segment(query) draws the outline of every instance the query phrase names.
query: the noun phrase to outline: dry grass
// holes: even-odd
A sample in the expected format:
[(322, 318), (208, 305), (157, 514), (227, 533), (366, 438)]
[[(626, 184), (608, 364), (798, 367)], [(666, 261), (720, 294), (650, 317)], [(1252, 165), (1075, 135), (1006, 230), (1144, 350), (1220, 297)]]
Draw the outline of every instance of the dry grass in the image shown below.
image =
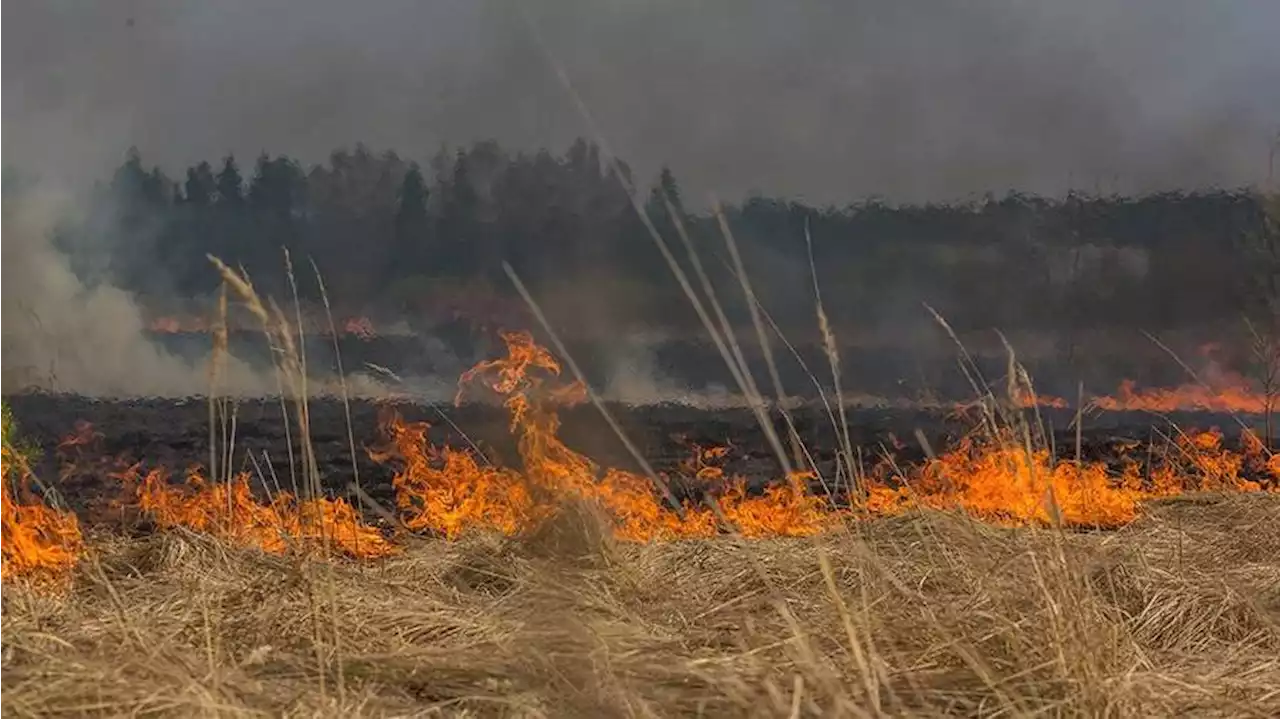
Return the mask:
[[(952, 515), (928, 514), (862, 524), (818, 540), (714, 541), (640, 546), (612, 543), (589, 508), (572, 508), (536, 536), (510, 540), (476, 535), (457, 543), (426, 541), (382, 565), (338, 564), (330, 575), (307, 560), (232, 550), (191, 534), (169, 533), (141, 539), (99, 538), (66, 597), (51, 598), (8, 585), (3, 598), (4, 716), (107, 715), (233, 716), (862, 716), (1278, 716), (1280, 703), (1280, 506), (1273, 497), (1235, 496), (1164, 502), (1122, 532), (1090, 534), (995, 529)], [(332, 584), (340, 647), (316, 645), (314, 594), (309, 585), (320, 577)]]
[[(638, 545), (612, 541), (598, 510), (578, 503), (526, 536), (512, 539), (473, 534), (458, 543), (420, 540), (382, 564), (337, 563), (233, 549), (192, 533), (170, 532), (131, 540), (112, 533), (94, 538), (66, 593), (56, 597), (6, 585), (2, 629), (5, 715), (328, 716), (1064, 716), (1280, 716), (1280, 497), (1236, 495), (1191, 497), (1153, 504), (1140, 521), (1116, 532), (1086, 534), (1040, 529), (997, 529), (960, 516), (933, 512), (849, 525), (842, 531), (806, 540), (717, 540)], [(224, 279), (257, 313), (281, 355), (282, 396), (305, 398), (305, 360), (294, 347), (283, 311), (258, 299), (246, 279), (222, 267)], [(750, 378), (727, 322), (715, 323), (682, 275), (683, 285), (767, 431), (766, 403)], [(984, 403), (983, 427), (994, 437), (1018, 437), (1029, 453), (1045, 434), (993, 401)], [(291, 414), (304, 461), (295, 482), (318, 492), (304, 399)], [(1009, 385), (1030, 383), (1009, 352)], [(770, 445), (784, 467), (789, 458), (779, 435), (770, 432)], [(857, 467), (846, 441), (843, 481), (849, 483)], [(984, 379), (970, 376), (979, 397), (994, 396)]]
[[(857, 524), (815, 539), (746, 541), (734, 538), (646, 545), (616, 543), (593, 507), (573, 504), (529, 535), (513, 539), (473, 534), (459, 542), (417, 541), (400, 556), (378, 564), (338, 563), (234, 549), (182, 531), (125, 540), (116, 533), (96, 537), (65, 594), (54, 597), (17, 586), (5, 586), (2, 630), (4, 687), (0, 707), (9, 716), (94, 715), (238, 716), (1056, 716), (1280, 716), (1280, 497), (1196, 496), (1153, 504), (1138, 523), (1107, 533), (996, 529), (957, 515), (930, 512)], [(704, 303), (647, 218), (646, 225), (758, 416), (781, 466), (806, 464), (799, 446), (790, 459), (683, 229), (676, 226), (706, 296)], [(305, 398), (305, 366), (282, 310), (259, 299), (247, 279), (220, 265), (224, 279), (256, 313), (281, 356), (282, 396)], [(1019, 437), (1028, 450), (1043, 443), (1043, 432), (988, 401), (983, 426), (995, 437)], [(318, 493), (304, 398), (292, 414), (302, 455), (301, 484)], [(741, 261), (735, 263), (762, 346), (768, 344)], [(851, 484), (857, 460), (845, 440), (842, 478)], [(1016, 383), (1031, 385), (1009, 351), (1010, 398)], [(824, 329), (834, 381), (840, 375), (832, 335)], [(980, 397), (994, 396), (984, 380), (970, 376)], [(554, 340), (555, 335), (530, 296), (525, 297)], [(815, 287), (819, 325), (826, 319)]]

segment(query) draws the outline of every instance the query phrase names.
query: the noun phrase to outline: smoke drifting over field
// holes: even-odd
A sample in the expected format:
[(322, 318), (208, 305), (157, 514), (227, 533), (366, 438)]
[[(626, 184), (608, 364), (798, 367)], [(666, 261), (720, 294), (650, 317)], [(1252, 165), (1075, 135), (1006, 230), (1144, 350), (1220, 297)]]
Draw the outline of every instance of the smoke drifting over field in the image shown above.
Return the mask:
[[(67, 217), (73, 206), (68, 198), (48, 191), (24, 194), (20, 202), (5, 204), (3, 274), (5, 298), (3, 304), (3, 352), (4, 380), (9, 387), (30, 385), (102, 395), (182, 395), (198, 393), (209, 384), (205, 368), (185, 363), (143, 340), (143, 320), (131, 296), (108, 284), (86, 285), (69, 267), (67, 257), (53, 248), (50, 241), (56, 219)], [(268, 386), (264, 380), (233, 360), (229, 376), (230, 385), (240, 392), (263, 392)]]
[[(645, 187), (668, 162), (691, 208), (703, 208), (709, 192), (732, 200), (753, 192), (836, 205), (872, 195), (903, 203), (947, 201), (1012, 190), (1058, 196), (1071, 188), (1127, 194), (1261, 183), (1267, 175), (1267, 149), (1280, 118), (1279, 6), (1267, 0), (1243, 0), (1221, 8), (1188, 0), (1144, 0), (1129, 3), (990, 0), (960, 4), (883, 0), (785, 5), (760, 2), (546, 2), (534, 7), (498, 2), (261, 3), (136, 0), (109, 4), (23, 2), (6, 5), (4, 83), (5, 169), (37, 183), (18, 203), (6, 203), (5, 378), (100, 394), (187, 394), (206, 390), (205, 369), (143, 340), (145, 320), (135, 296), (157, 288), (178, 301), (194, 296), (168, 265), (149, 266), (160, 242), (112, 229), (78, 233), (58, 251), (50, 240), (55, 225), (84, 211), (87, 185), (107, 178), (131, 144), (181, 183), (184, 167), (234, 152), (244, 170), (260, 151), (323, 164), (330, 149), (359, 141), (401, 153), (396, 178), (357, 186), (336, 170), (327, 176), (330, 206), (384, 210), (375, 221), (344, 226), (287, 207), (283, 215), (310, 223), (313, 254), (392, 222), (400, 179), (410, 159), (424, 163), (441, 147), (492, 137), (515, 152), (564, 147), (587, 129), (543, 53), (562, 63), (608, 140)], [(844, 263), (904, 267), (917, 260), (887, 252), (869, 262), (852, 250), (838, 264), (825, 246), (822, 281), (844, 296), (832, 303), (833, 317), (918, 352), (936, 344), (936, 326), (918, 309), (924, 300), (944, 308), (950, 296), (1032, 321), (1027, 302), (940, 287), (931, 268), (882, 288), (848, 278)], [(595, 223), (555, 250), (529, 251), (551, 259), (525, 276), (562, 272), (562, 300), (552, 319), (614, 330), (630, 317), (612, 301), (635, 298), (639, 314), (675, 323), (671, 308), (655, 309), (653, 285), (639, 282), (624, 296), (621, 275), (666, 274), (585, 246), (625, 225), (603, 210)], [(808, 267), (794, 247), (769, 244), (800, 230), (762, 221), (754, 236), (740, 235), (759, 293), (788, 329), (812, 320)], [(634, 342), (608, 352), (599, 384), (620, 399), (635, 401), (688, 394), (650, 343)], [(532, 174), (504, 199), (513, 219), (499, 234), (558, 238), (571, 233), (536, 212), (565, 198), (534, 196), (551, 175)], [(176, 200), (159, 213), (185, 237), (230, 236), (250, 247), (278, 247), (289, 232), (251, 234), (241, 225), (174, 221)], [(1048, 279), (1116, 262), (1086, 262), (1095, 242), (1124, 244), (1113, 237), (1081, 237), (1086, 247), (1044, 250)], [(267, 374), (242, 364), (232, 385), (250, 394), (275, 386)], [(582, 320), (585, 277), (616, 294)], [(325, 271), (373, 277), (379, 265), (330, 259)], [(426, 344), (449, 376), (474, 360)], [(1070, 234), (1075, 228), (1023, 228), (1015, 210), (1009, 235)], [(583, 205), (627, 205), (586, 182)], [(109, 254), (134, 277), (152, 275), (130, 286), (104, 270)], [(831, 226), (816, 241), (844, 241), (854, 225)], [(1013, 325), (1009, 317), (980, 314), (981, 327)], [(467, 235), (455, 222), (434, 239)], [(351, 290), (337, 299), (374, 304)], [(362, 287), (332, 274), (332, 287)], [(432, 213), (446, 193), (433, 184)], [(380, 289), (391, 283), (379, 277), (363, 283)], [(444, 385), (418, 377), (441, 396)], [(1086, 328), (1094, 314), (1072, 320)], [(1145, 250), (1122, 249), (1143, 261)]]
[[(948, 199), (1010, 188), (1048, 194), (1072, 187), (1132, 192), (1261, 181), (1266, 171), (1266, 147), (1280, 117), (1279, 5), (1269, 0), (1244, 0), (1227, 4), (1160, 0), (1121, 3), (994, 0), (946, 4), (893, 0), (784, 4), (760, 2), (603, 2), (567, 0), (540, 3), (528, 13), (617, 148), (646, 178), (668, 160), (699, 202), (709, 190), (730, 198), (751, 190), (838, 202), (872, 194), (905, 201)], [(247, 158), (264, 148), (316, 162), (334, 146), (357, 140), (426, 157), (439, 146), (490, 136), (511, 147), (561, 147), (585, 130), (514, 4), (493, 2), (270, 3), (136, 0), (126, 3), (11, 2), (5, 9), (4, 118), (8, 162), (38, 167), (43, 173), (102, 171), (133, 143), (171, 167), (232, 150)]]

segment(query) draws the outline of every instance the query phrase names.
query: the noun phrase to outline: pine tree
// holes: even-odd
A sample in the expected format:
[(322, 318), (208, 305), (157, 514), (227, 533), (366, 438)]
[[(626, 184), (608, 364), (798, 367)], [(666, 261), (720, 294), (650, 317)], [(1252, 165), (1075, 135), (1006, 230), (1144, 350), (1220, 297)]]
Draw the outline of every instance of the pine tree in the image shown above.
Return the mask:
[(187, 169), (187, 178), (184, 184), (185, 196), (185, 202), (199, 207), (206, 207), (212, 205), (217, 191), (217, 183), (210, 165), (207, 161), (202, 161), (198, 165)]
[(395, 218), (395, 249), (390, 258), (392, 266), (388, 270), (388, 276), (402, 277), (424, 271), (432, 259), (431, 237), (427, 205), (429, 193), (423, 174), (417, 163), (411, 163), (401, 184)]
[(476, 236), (477, 224), (476, 220), (479, 198), (471, 180), (467, 154), (460, 150), (456, 156), (441, 208), (440, 233), (443, 265), (463, 275), (472, 275), (477, 269), (480, 258), (475, 255), (479, 240)]
[(235, 159), (233, 155), (229, 154), (223, 159), (223, 166), (216, 177), (216, 184), (218, 204), (230, 207), (238, 207), (243, 201), (243, 192), (244, 182)]

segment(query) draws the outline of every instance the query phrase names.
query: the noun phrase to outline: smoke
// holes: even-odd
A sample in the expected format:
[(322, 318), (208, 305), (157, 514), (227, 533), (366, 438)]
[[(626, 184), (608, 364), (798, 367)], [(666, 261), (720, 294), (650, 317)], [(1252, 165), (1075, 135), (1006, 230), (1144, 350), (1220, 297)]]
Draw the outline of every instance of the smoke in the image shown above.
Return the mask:
[[(76, 204), (70, 196), (45, 186), (25, 191), (21, 197), (7, 198), (4, 205), (4, 237), (2, 270), (5, 293), (3, 308), (3, 366), (6, 389), (30, 386), (102, 396), (177, 396), (207, 393), (209, 384), (207, 367), (188, 363), (163, 351), (144, 339), (142, 315), (129, 294), (106, 283), (86, 284), (71, 269), (68, 257), (52, 247), (56, 223), (67, 220)], [(269, 387), (267, 380), (233, 358), (227, 370), (227, 390), (239, 394), (263, 394)]]
[[(756, 192), (838, 204), (873, 195), (899, 202), (942, 201), (1013, 189), (1054, 196), (1072, 188), (1126, 193), (1259, 183), (1266, 177), (1268, 148), (1280, 124), (1280, 4), (1267, 0), (1207, 3), (1190, 0), (981, 0), (946, 4), (922, 0), (830, 0), (797, 4), (744, 0), (561, 0), (539, 3), (391, 0), (376, 3), (155, 0), (97, 3), (34, 1), (5, 4), (3, 87), (4, 166), (36, 173), (48, 186), (78, 191), (108, 174), (130, 144), (175, 176), (191, 163), (233, 152), (243, 160), (265, 150), (317, 163), (334, 147), (362, 141), (422, 162), (441, 146), (491, 138), (515, 148), (564, 147), (587, 128), (550, 68), (519, 6), (570, 77), (612, 146), (645, 180), (669, 163), (695, 208), (712, 192), (729, 199)], [(203, 368), (172, 357), (143, 340), (140, 313), (126, 294), (107, 285), (84, 286), (48, 240), (54, 223), (76, 204), (47, 190), (6, 207), (4, 365), (6, 382), (23, 373), (63, 388), (96, 393), (189, 393), (207, 386)], [(638, 398), (675, 393), (645, 349), (629, 346), (611, 377), (617, 395)], [(864, 318), (884, 332), (911, 332), (911, 345), (924, 345), (937, 330), (919, 318), (918, 297), (903, 290), (903, 316)], [(235, 381), (247, 392), (275, 386), (240, 365)], [(93, 258), (94, 247), (76, 247), (76, 268)], [(778, 286), (805, 286), (795, 277)]]
[[(1053, 195), (1069, 188), (1129, 192), (1259, 182), (1266, 174), (1267, 148), (1280, 122), (1279, 6), (1271, 0), (1207, 3), (1190, 0), (985, 0), (941, 4), (924, 0), (834, 0), (830, 2), (562, 0), (522, 5), (616, 149), (647, 179), (666, 161), (697, 203), (711, 191), (733, 198), (752, 190), (840, 203), (873, 194), (897, 201), (946, 200), (1010, 188)], [(562, 147), (585, 129), (515, 4), (502, 2), (344, 2), (275, 3), (138, 0), (116, 3), (28, 2), (6, 4), (3, 93), (7, 160), (94, 178), (131, 143), (170, 170), (231, 151), (248, 158), (265, 149), (319, 162), (331, 148), (361, 140), (421, 161), (440, 146), (490, 137), (517, 148)]]

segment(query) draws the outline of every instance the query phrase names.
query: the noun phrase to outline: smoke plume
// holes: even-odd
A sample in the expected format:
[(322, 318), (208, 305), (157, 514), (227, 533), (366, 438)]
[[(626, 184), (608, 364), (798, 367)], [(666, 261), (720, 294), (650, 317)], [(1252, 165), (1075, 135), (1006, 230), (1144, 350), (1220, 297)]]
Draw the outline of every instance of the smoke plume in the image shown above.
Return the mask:
[(944, 200), (1012, 189), (1053, 195), (1068, 188), (1125, 192), (1252, 183), (1265, 178), (1268, 146), (1280, 124), (1280, 4), (1267, 0), (1207, 3), (1190, 0), (985, 0), (944, 4), (925, 0), (843, 0), (830, 2), (561, 0), (537, 3), (473, 2), (283, 3), (136, 0), (117, 3), (20, 2), (6, 4), (3, 93), (6, 161), (36, 164), (44, 171), (96, 177), (132, 143), (170, 169), (231, 151), (248, 158), (265, 149), (318, 162), (332, 147), (362, 141), (422, 160), (441, 146), (490, 137), (514, 148), (562, 147), (586, 128), (547, 64), (543, 46), (562, 63), (618, 153), (634, 161), (643, 178), (669, 162), (696, 202), (712, 191), (731, 198), (752, 191), (837, 203), (872, 195), (903, 201)]
[[(162, 351), (144, 339), (142, 316), (130, 295), (108, 284), (87, 284), (71, 270), (67, 256), (55, 249), (51, 242), (56, 223), (72, 215), (72, 197), (47, 188), (27, 191), (16, 201), (4, 203), (3, 279), (5, 295), (3, 306), (3, 377), (7, 389), (28, 386), (106, 396), (194, 395), (209, 391), (208, 367), (189, 364)], [(268, 388), (267, 380), (232, 358), (224, 385), (231, 391), (246, 394), (263, 394)]]
[[(1056, 196), (1072, 188), (1124, 194), (1265, 182), (1268, 150), (1280, 125), (1280, 5), (1272, 0), (1207, 3), (1190, 0), (985, 0), (942, 4), (925, 0), (842, 0), (829, 2), (562, 0), (534, 3), (450, 1), (261, 3), (250, 0), (133, 0), (118, 3), (22, 2), (5, 4), (3, 90), (4, 166), (37, 176), (42, 190), (5, 209), (4, 379), (96, 393), (164, 394), (203, 392), (205, 369), (172, 357), (142, 339), (142, 318), (130, 295), (106, 284), (86, 285), (49, 240), (54, 226), (78, 206), (70, 200), (107, 175), (131, 144), (176, 177), (188, 164), (233, 152), (243, 160), (265, 150), (319, 163), (332, 148), (361, 141), (423, 163), (441, 147), (490, 137), (517, 150), (566, 146), (587, 127), (547, 60), (560, 62), (612, 147), (645, 183), (669, 163), (694, 207), (712, 193), (730, 199), (756, 192), (836, 205), (873, 195), (897, 202), (945, 201), (1013, 190)], [(628, 347), (609, 381), (620, 396), (670, 392), (646, 351)], [(244, 392), (269, 391), (275, 383), (238, 364), (234, 383)], [(922, 324), (882, 315), (871, 322), (895, 328)], [(76, 247), (75, 268), (92, 259), (94, 247)], [(901, 301), (915, 311), (920, 297)]]

